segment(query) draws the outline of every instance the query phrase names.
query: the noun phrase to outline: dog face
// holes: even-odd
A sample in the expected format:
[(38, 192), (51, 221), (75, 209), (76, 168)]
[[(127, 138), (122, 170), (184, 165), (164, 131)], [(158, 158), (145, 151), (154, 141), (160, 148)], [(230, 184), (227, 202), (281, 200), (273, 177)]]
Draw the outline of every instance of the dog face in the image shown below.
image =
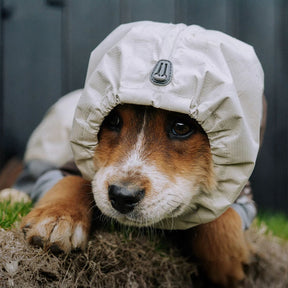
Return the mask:
[(97, 171), (92, 182), (93, 192), (96, 204), (103, 214), (113, 218), (126, 225), (140, 226), (151, 226), (165, 219), (176, 217), (196, 209), (193, 199), (196, 195), (210, 191), (215, 185), (211, 152), (207, 136), (197, 122), (186, 115), (145, 106), (129, 105), (117, 105), (105, 119), (98, 134), (99, 142), (95, 151), (94, 162)]

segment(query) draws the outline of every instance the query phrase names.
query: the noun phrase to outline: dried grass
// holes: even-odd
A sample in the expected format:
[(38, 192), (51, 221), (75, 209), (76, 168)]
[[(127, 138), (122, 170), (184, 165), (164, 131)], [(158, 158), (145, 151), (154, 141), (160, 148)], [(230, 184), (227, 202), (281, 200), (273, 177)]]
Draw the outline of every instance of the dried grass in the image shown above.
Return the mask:
[(73, 253), (67, 256), (61, 255), (57, 257), (40, 249), (29, 247), (25, 242), (23, 238), (22, 233), (16, 230), (10, 231), (1, 230), (0, 233), (0, 250), (1, 254), (0, 267), (0, 287), (19, 287), (23, 288), (38, 287), (129, 287), (179, 287), (179, 283), (183, 283), (182, 287), (193, 287), (189, 276), (197, 268), (183, 259), (176, 250), (169, 249), (165, 251), (158, 248), (159, 242), (152, 242), (143, 236), (139, 236), (134, 239), (127, 239), (122, 233), (98, 231), (90, 242), (86, 253)]
[[(148, 236), (142, 235), (127, 237), (122, 233), (118, 232), (97, 231), (89, 243), (86, 253), (76, 252), (69, 255), (61, 255), (57, 257), (40, 249), (28, 246), (24, 240), (22, 233), (18, 230), (5, 231), (0, 229), (0, 287), (97, 287), (125, 287), (129, 288), (144, 287), (204, 287), (199, 279), (193, 283), (191, 279), (197, 275), (197, 267), (180, 256), (178, 251), (170, 247), (161, 247), (161, 241), (157, 236), (155, 241), (151, 241)], [(288, 287), (288, 244), (270, 235), (267, 236), (263, 229), (254, 227), (247, 235), (255, 247), (256, 256), (253, 262), (247, 269), (247, 277), (241, 287), (270, 287)]]

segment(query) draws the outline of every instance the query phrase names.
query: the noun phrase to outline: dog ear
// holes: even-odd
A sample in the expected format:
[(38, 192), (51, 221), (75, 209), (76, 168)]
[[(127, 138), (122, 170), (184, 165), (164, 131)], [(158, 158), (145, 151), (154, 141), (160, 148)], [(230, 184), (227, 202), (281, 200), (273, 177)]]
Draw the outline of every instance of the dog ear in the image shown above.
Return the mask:
[(266, 128), (267, 112), (267, 103), (265, 95), (263, 93), (262, 102), (262, 116), (260, 130), (260, 147), (261, 147), (263, 142), (265, 130)]

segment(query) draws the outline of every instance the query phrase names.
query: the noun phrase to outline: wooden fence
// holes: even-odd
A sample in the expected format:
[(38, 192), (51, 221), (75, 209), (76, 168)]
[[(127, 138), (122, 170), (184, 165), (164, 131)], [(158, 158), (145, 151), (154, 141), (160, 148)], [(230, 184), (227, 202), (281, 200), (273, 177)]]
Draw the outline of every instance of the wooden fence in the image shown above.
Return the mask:
[(197, 24), (209, 29), (220, 30), (253, 45), (265, 71), (266, 87), (266, 94), (269, 106), (268, 121), (264, 144), (252, 178), (256, 200), (260, 207), (288, 211), (288, 130), (288, 1), (283, 0), (88, 0), (0, 0), (1, 9), (0, 34), (0, 160), (1, 167), (11, 155), (23, 153), (27, 139), (49, 106), (65, 93), (83, 86), (90, 51), (109, 33), (121, 23), (142, 20), (151, 20), (169, 22), (182, 22), (188, 24)]

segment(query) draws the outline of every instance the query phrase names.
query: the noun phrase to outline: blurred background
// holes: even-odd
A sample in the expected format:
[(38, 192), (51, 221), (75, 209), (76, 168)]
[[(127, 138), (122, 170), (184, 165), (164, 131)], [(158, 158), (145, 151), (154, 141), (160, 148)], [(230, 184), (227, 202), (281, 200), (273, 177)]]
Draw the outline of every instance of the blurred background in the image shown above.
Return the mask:
[(254, 46), (265, 72), (265, 92), (268, 103), (268, 119), (264, 141), (252, 179), (255, 197), (258, 207), (288, 213), (288, 79), (288, 0), (138, 0), (0, 0), (1, 15), (0, 26), (0, 169), (4, 167), (8, 160), (16, 156), (21, 159), (29, 136), (50, 106), (62, 95), (75, 89), (83, 87), (90, 53), (112, 30), (122, 23), (141, 20), (149, 20), (200, 25), (208, 29), (220, 30)]

